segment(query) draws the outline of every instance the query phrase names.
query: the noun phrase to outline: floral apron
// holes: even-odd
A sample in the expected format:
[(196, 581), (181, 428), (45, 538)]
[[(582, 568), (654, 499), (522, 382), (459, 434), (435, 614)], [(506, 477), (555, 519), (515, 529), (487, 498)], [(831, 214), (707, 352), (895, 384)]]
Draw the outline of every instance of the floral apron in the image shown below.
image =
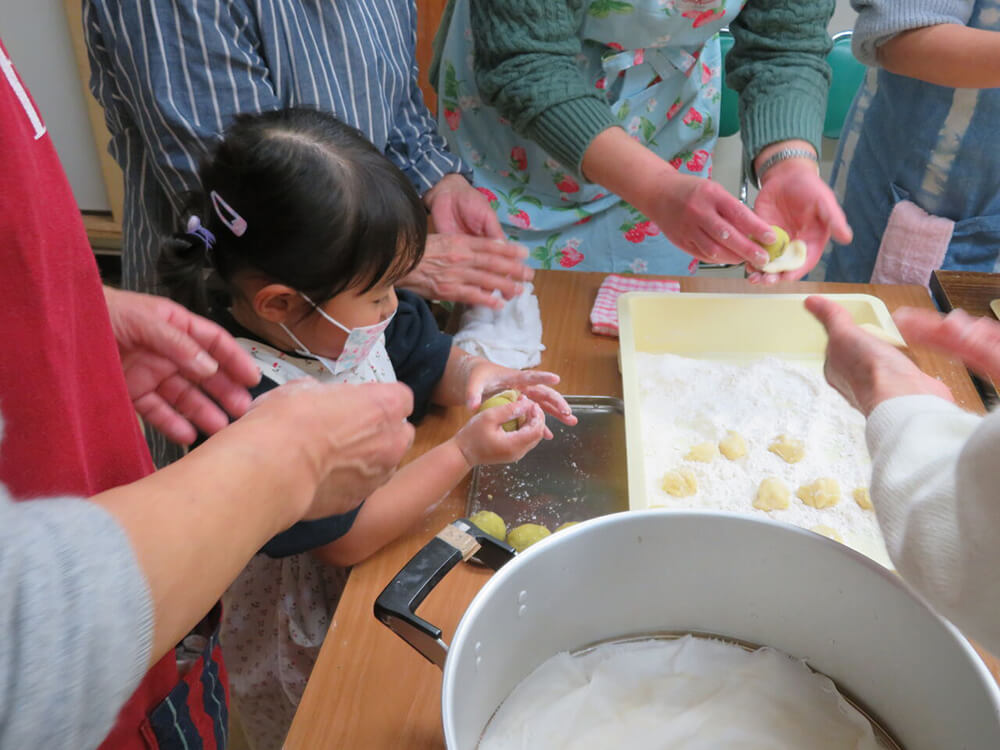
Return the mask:
[[(692, 257), (677, 248), (641, 213), (599, 185), (579, 180), (539, 146), (514, 131), (509, 122), (481, 100), (475, 84), (469, 0), (456, 0), (442, 53), (439, 77), (439, 124), (452, 149), (474, 167), (476, 186), (488, 197), (509, 237), (528, 246), (536, 266), (611, 272), (686, 274)], [(580, 33), (583, 51), (578, 60), (581, 75), (604, 95), (625, 132), (685, 173), (710, 178), (721, 94), (721, 57), (717, 33), (741, 11), (742, 0), (591, 0)]]
[[(833, 245), (809, 279), (867, 283), (872, 275), (880, 243), (895, 203), (907, 198), (928, 213), (955, 221), (952, 237), (941, 267), (946, 269), (1000, 272), (1000, 153), (997, 149), (997, 124), (1000, 120), (1000, 89), (956, 89), (939, 86), (872, 68), (854, 100), (840, 143), (831, 180), (853, 230), (855, 239), (848, 245)], [(1000, 0), (976, 0), (968, 26), (1000, 32)]]

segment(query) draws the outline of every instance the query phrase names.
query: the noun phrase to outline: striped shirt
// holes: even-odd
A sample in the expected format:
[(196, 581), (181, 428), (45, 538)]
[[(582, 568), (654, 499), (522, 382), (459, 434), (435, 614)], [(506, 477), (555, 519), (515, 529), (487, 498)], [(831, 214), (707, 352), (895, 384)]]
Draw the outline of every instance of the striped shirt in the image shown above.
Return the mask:
[(236, 114), (266, 111), (292, 106), (310, 106), (327, 111), (364, 132), (408, 176), (421, 194), (450, 172), (468, 173), (459, 158), (449, 153), (419, 91), (415, 58), (416, 14), (415, 0), (115, 0), (84, 0), (84, 25), (92, 72), (91, 88), (104, 109), (111, 136), (110, 152), (124, 170), (126, 191), (123, 224), (123, 284), (130, 289), (151, 290), (160, 237), (175, 231), (185, 204), (185, 194), (198, 188), (197, 164)]

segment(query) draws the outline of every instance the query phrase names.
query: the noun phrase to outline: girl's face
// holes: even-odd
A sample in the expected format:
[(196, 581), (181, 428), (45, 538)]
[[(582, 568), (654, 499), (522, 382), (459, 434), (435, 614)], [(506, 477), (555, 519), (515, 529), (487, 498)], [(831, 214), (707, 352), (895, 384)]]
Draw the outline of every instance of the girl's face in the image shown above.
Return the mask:
[[(396, 311), (398, 300), (392, 284), (379, 284), (365, 292), (359, 287), (350, 288), (319, 305), (325, 313), (348, 329), (374, 325), (387, 319)], [(334, 358), (339, 356), (349, 334), (334, 325), (312, 310), (309, 315), (290, 328), (314, 354)]]

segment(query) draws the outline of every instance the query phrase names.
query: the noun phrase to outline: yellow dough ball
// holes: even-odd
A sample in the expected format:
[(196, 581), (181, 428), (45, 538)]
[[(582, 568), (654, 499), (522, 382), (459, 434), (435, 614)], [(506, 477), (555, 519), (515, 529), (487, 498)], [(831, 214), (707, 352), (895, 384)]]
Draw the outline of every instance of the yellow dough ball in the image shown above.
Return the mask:
[(539, 524), (527, 523), (514, 528), (510, 531), (507, 538), (507, 543), (516, 550), (520, 552), (541, 540), (550, 535), (552, 533), (544, 526)]
[(853, 497), (859, 507), (865, 510), (874, 510), (870, 497), (870, 493), (868, 488), (861, 487), (863, 488), (858, 488), (853, 491)]
[(505, 541), (507, 535), (506, 530), (506, 525), (502, 518), (495, 512), (487, 510), (480, 510), (470, 516), (468, 520), (484, 532), (501, 541)]
[(664, 491), (675, 497), (688, 497), (697, 493), (697, 480), (695, 475), (691, 469), (683, 467), (676, 470), (667, 472), (662, 479), (661, 486)]
[(820, 478), (811, 484), (802, 486), (797, 490), (796, 494), (805, 504), (817, 509), (821, 509), (834, 506), (840, 501), (840, 488), (837, 480), (830, 478)]
[[(480, 413), (488, 409), (515, 402), (520, 398), (520, 392), (515, 389), (508, 389), (492, 396), (484, 401), (479, 408), (476, 413)], [(518, 419), (512, 419), (502, 424), (504, 431), (511, 432), (518, 430), (522, 424)]]
[(810, 531), (825, 536), (838, 542), (843, 543), (843, 540), (839, 533), (834, 529), (828, 526), (820, 524), (811, 528)]
[(800, 462), (805, 454), (804, 444), (801, 440), (782, 434), (777, 437), (769, 446), (769, 451), (776, 454), (789, 464)]
[(555, 529), (555, 533), (573, 526), (578, 525), (579, 522), (567, 522), (562, 524)]
[(754, 508), (770, 511), (787, 509), (789, 505), (790, 492), (788, 488), (779, 478), (770, 477), (763, 480), (760, 485), (755, 499), (752, 504)]
[(704, 442), (692, 446), (684, 459), (697, 462), (709, 463), (716, 459), (719, 455), (719, 450), (717, 444), (713, 442)]
[(758, 242), (768, 253), (770, 260), (775, 260), (781, 255), (790, 239), (786, 231), (782, 228), (776, 225), (772, 225), (771, 229), (776, 234), (776, 241), (770, 244), (766, 244), (762, 242)]
[(719, 444), (719, 451), (729, 460), (737, 460), (747, 454), (747, 447), (744, 438), (738, 433), (730, 430)]

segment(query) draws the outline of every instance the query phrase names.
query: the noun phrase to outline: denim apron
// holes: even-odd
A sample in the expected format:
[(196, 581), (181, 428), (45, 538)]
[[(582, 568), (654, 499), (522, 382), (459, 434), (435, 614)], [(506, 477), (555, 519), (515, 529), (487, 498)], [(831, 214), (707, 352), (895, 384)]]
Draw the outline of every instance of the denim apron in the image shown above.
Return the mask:
[[(870, 69), (849, 113), (832, 173), (832, 184), (855, 234), (849, 245), (834, 244), (810, 279), (824, 278), (828, 281), (868, 282), (871, 277), (880, 242), (894, 204), (906, 198), (930, 214), (953, 220), (956, 225), (941, 268), (956, 270), (1000, 271), (1000, 150), (997, 134), (1000, 124), (1000, 89), (956, 89), (938, 86), (878, 69)], [(1000, 32), (1000, 0), (977, 0), (968, 26)]]
[[(631, 206), (598, 185), (581, 180), (531, 140), (515, 132), (509, 122), (481, 99), (475, 83), (469, 0), (456, 0), (442, 52), (437, 84), (440, 129), (447, 136), (450, 148), (474, 167), (476, 185), (490, 201), (509, 237), (528, 246), (535, 266), (626, 273), (686, 274), (691, 258), (665, 238), (657, 226)], [(578, 60), (580, 75), (604, 95), (612, 111), (626, 132), (684, 173), (710, 178), (721, 96), (721, 57), (717, 33), (741, 11), (742, 0), (591, 0), (579, 33), (583, 51)]]

